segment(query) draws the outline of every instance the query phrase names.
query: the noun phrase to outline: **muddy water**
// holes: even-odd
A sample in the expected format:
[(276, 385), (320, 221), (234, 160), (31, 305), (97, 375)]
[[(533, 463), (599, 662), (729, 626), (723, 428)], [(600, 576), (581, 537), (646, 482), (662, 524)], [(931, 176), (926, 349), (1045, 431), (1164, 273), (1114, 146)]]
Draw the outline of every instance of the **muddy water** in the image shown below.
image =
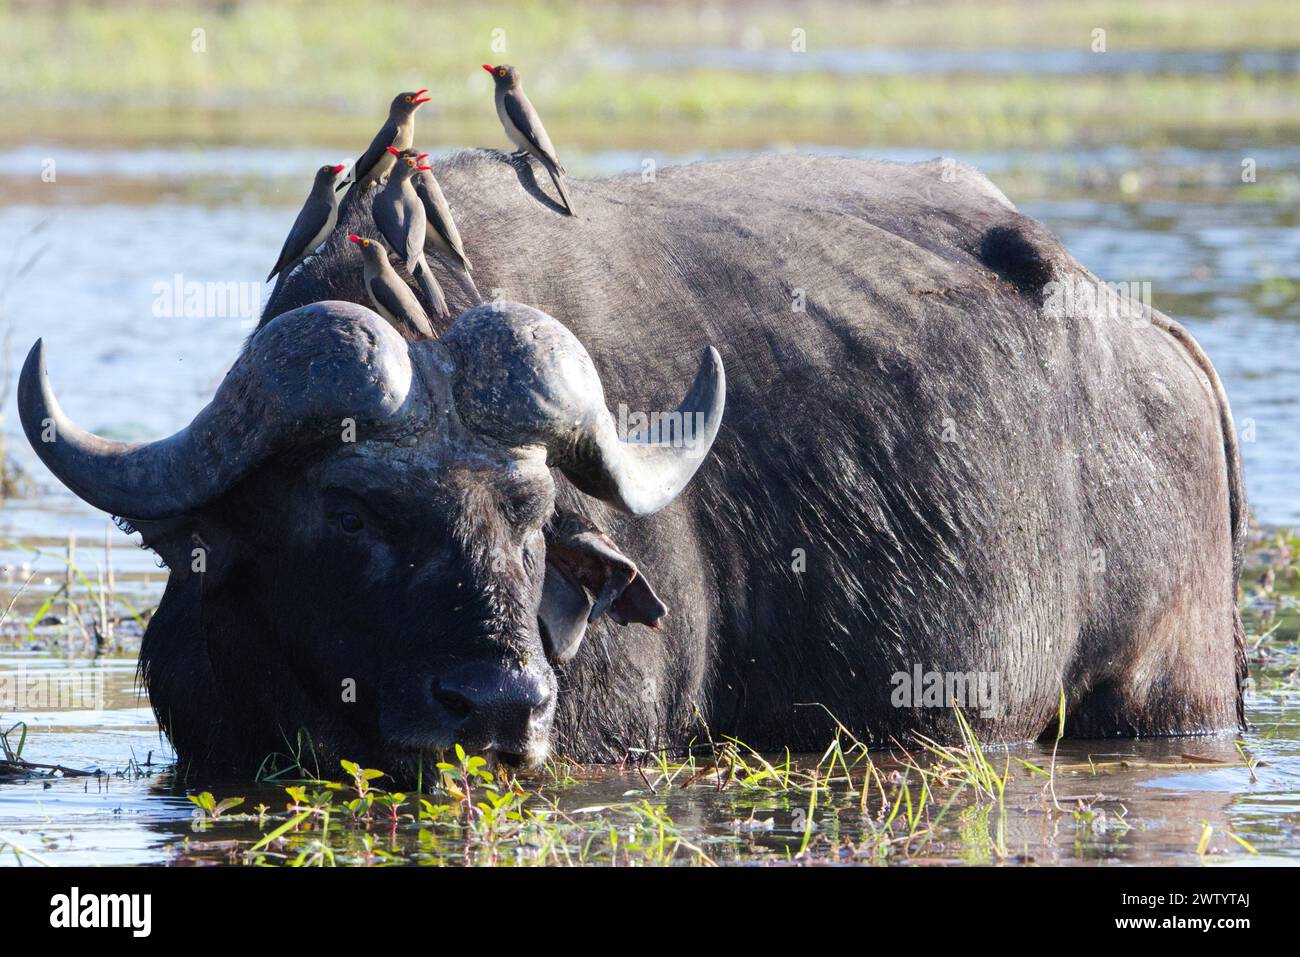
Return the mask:
[[(564, 784), (527, 780), (576, 824), (558, 843), (574, 856), (598, 834), (627, 825), (628, 806), (644, 800), (665, 808), (678, 835), (713, 861), (782, 861), (804, 846), (816, 860), (892, 860), (916, 863), (1041, 862), (1262, 862), (1300, 858), (1300, 693), (1294, 598), (1253, 592), (1258, 567), (1249, 580), (1255, 683), (1248, 706), (1252, 729), (1245, 737), (1136, 742), (1062, 742), (1054, 798), (1026, 763), (1046, 768), (1051, 749), (1036, 745), (989, 753), (992, 764), (1010, 771), (1000, 807), (956, 786), (934, 796), (952, 805), (926, 835), (881, 847), (879, 795), (866, 803), (847, 783), (820, 794), (808, 830), (806, 790), (712, 785), (708, 774), (686, 788), (655, 771), (570, 769)], [(304, 170), (350, 155), (341, 147), (73, 152), (31, 144), (0, 148), (0, 279), (8, 275), (0, 331), (11, 375), (36, 336), (46, 339), (52, 377), (67, 411), (86, 428), (123, 439), (153, 438), (179, 428), (205, 402), (239, 348), (254, 314), (209, 318), (157, 315), (158, 289), (176, 281), (242, 282), (257, 290), (304, 193)], [(140, 627), (132, 615), (156, 603), (165, 576), (150, 556), (47, 478), (15, 427), (11, 382), (3, 395), (7, 445), (35, 480), (30, 494), (0, 507), (0, 606), (16, 597), (0, 655), (0, 733), (23, 721), (27, 760), (104, 773), (0, 784), (0, 862), (133, 863), (238, 859), (272, 823), (239, 817), (199, 826), (167, 767), (170, 755), (135, 684), (133, 644)], [(1152, 283), (1153, 304), (1185, 321), (1217, 364), (1242, 427), (1250, 497), (1260, 522), (1275, 528), (1300, 524), (1294, 476), (1300, 471), (1300, 223), (1300, 148), (1142, 151), (1106, 147), (1068, 155), (962, 156), (989, 173), (1025, 211), (1047, 223), (1086, 265), (1105, 279)], [(464, 832), (405, 820), (393, 827), (352, 831), (330, 844), (341, 860), (383, 861), (358, 834), (409, 861), (536, 860), (536, 847), (500, 849)], [(608, 153), (565, 157), (578, 174), (639, 171), (641, 156)], [(287, 800), (282, 787), (208, 783), (208, 789), (280, 812)], [(901, 758), (878, 757), (886, 805), (900, 795)], [(115, 630), (92, 661), (101, 589)], [(76, 535), (73, 608), (56, 592), (67, 581), (68, 534)], [(31, 172), (49, 155), (58, 158), (58, 183), (36, 184)], [(19, 708), (4, 696), (4, 681), (37, 689)], [(1255, 184), (1239, 180), (1243, 154), (1259, 165)], [(930, 151), (896, 150), (888, 158), (925, 159)], [(701, 158), (681, 151), (661, 160)], [(794, 762), (811, 768), (817, 754)]]

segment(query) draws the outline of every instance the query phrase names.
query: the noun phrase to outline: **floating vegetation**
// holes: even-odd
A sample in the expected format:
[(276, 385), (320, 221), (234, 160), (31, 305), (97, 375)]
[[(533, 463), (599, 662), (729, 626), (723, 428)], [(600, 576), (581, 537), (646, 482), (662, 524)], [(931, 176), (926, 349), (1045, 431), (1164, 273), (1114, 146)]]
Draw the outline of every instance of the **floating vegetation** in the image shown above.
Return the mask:
[[(218, 860), (251, 866), (526, 865), (709, 866), (735, 862), (940, 864), (1032, 862), (1034, 857), (1014, 842), (1011, 817), (1031, 815), (1078, 847), (1119, 840), (1139, 826), (1113, 794), (1057, 792), (1058, 780), (1103, 779), (1115, 771), (1252, 767), (1244, 748), (1237, 761), (1186, 754), (1177, 760), (1145, 762), (1138, 758), (1056, 763), (1045, 769), (1005, 753), (999, 760), (978, 740), (961, 710), (955, 709), (963, 740), (947, 746), (919, 736), (913, 746), (872, 752), (841, 725), (820, 758), (764, 755), (733, 737), (689, 748), (678, 758), (666, 752), (631, 752), (619, 768), (590, 769), (562, 758), (522, 777), (457, 747), (429, 768), (429, 778), (413, 794), (386, 788), (387, 774), (344, 760), (334, 776), (281, 782), (277, 790), (218, 798), (206, 791), (186, 796), (195, 806), (190, 835), (171, 847), (174, 864)], [(1031, 806), (1011, 807), (1007, 793), (1014, 778), (1020, 800), (1034, 794)], [(700, 808), (734, 816), (701, 821)], [(1043, 780), (1036, 792), (1024, 783), (1035, 776)], [(1247, 842), (1225, 831), (1244, 850)]]
[(27, 760), (22, 756), (28, 734), (28, 727), (25, 722), (17, 721), (6, 730), (0, 731), (0, 782), (38, 777), (84, 777), (95, 776), (98, 772), (67, 767), (58, 764), (40, 763)]

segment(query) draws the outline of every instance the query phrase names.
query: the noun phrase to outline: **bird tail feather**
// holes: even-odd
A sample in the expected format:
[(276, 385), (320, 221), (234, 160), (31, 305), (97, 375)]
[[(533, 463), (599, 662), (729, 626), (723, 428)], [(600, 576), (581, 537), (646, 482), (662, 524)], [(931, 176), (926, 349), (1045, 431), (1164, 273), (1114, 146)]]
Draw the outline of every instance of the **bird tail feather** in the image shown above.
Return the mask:
[(576, 215), (571, 199), (564, 183), (562, 172), (554, 168), (547, 164), (547, 169), (556, 188), (559, 193), (567, 211), (570, 216)]
[(476, 304), (481, 304), (483, 299), (470, 273), (466, 270), (464, 273), (465, 278), (473, 295)]
[(433, 308), (433, 315), (439, 318), (450, 318), (450, 313), (446, 300), (440, 285), (432, 274), (426, 262), (421, 261), (416, 264), (413, 273), (426, 299)]

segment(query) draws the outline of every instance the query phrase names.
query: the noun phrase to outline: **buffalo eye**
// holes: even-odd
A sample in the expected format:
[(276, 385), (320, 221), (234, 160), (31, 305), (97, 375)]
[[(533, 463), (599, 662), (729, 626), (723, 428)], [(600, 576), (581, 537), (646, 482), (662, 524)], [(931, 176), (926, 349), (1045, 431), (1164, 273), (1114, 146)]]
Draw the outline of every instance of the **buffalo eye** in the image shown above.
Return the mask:
[(347, 534), (355, 534), (361, 531), (364, 526), (360, 517), (354, 513), (345, 511), (338, 513), (336, 519), (340, 528)]

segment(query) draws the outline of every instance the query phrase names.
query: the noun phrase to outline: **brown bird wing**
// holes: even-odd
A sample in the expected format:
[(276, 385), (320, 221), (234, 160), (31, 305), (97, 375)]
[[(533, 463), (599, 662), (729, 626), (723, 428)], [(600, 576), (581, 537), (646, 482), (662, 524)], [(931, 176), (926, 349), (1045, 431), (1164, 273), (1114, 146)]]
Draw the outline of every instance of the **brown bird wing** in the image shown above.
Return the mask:
[(374, 299), (396, 319), (407, 324), (410, 328), (426, 336), (432, 336), (432, 330), (428, 319), (416, 298), (397, 276), (393, 276), (391, 282), (385, 282), (382, 276), (376, 275), (368, 284), (369, 290)]
[(396, 125), (389, 119), (379, 130), (367, 148), (355, 163), (350, 175), (353, 181), (359, 181), (378, 161), (392, 143), (396, 135)]
[(374, 220), (389, 247), (412, 272), (423, 250), (425, 227), (423, 206), (413, 192), (403, 189), (391, 181), (375, 199), (372, 208)]
[(423, 201), (427, 220), (465, 265), (469, 269), (468, 259), (465, 254), (462, 240), (450, 212), (449, 205), (436, 179), (431, 172), (423, 171), (415, 189)]
[(524, 96), (514, 91), (508, 91), (504, 94), (503, 101), (507, 115), (532, 146), (561, 172), (565, 172), (557, 157), (553, 146), (539, 116), (529, 100)]
[(320, 231), (325, 224), (330, 214), (330, 203), (311, 194), (300, 211), (287, 235), (276, 263), (267, 278), (268, 282), (278, 273), (296, 260), (302, 253), (311, 251), (304, 248)]

